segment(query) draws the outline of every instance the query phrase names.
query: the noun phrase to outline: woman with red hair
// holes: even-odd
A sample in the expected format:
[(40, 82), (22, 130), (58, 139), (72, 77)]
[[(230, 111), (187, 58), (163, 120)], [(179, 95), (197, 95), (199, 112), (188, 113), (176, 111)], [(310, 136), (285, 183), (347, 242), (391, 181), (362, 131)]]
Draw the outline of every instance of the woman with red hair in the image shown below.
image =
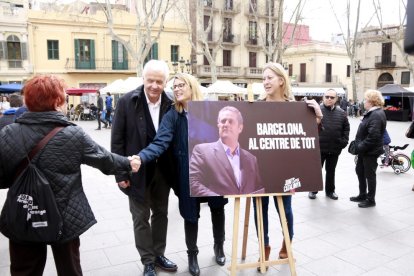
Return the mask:
[[(12, 184), (20, 163), (37, 144), (52, 130), (59, 126), (64, 127), (40, 150), (40, 154), (35, 155), (32, 161), (50, 183), (63, 223), (62, 233), (56, 243), (51, 244), (53, 254), (58, 275), (82, 275), (79, 249), (80, 243), (79, 236), (96, 223), (94, 216), (82, 187), (81, 164), (92, 166), (100, 170), (105, 174), (115, 174), (138, 171), (139, 162), (136, 158), (119, 156), (108, 151), (96, 143), (84, 132), (82, 128), (68, 121), (66, 115), (66, 97), (64, 81), (57, 77), (41, 75), (35, 77), (27, 82), (24, 87), (24, 93), (25, 103), (28, 109), (16, 122), (5, 127), (0, 131), (0, 188), (10, 188)], [(47, 242), (42, 243), (19, 239), (10, 231), (10, 227), (3, 219), (3, 211), (0, 230), (9, 240), (10, 266), (11, 275), (42, 275), (46, 261), (47, 249)]]

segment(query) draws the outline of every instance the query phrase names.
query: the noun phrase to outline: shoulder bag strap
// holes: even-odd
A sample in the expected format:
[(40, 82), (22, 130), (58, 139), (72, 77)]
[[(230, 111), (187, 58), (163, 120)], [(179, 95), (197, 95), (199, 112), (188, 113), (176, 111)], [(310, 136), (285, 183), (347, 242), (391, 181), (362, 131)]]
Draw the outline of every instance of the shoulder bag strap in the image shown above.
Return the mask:
[(14, 181), (19, 176), (28, 165), (29, 163), (36, 155), (49, 141), (52, 137), (56, 135), (59, 131), (63, 129), (65, 127), (59, 126), (61, 127), (56, 127), (45, 136), (29, 153), (27, 158), (23, 159), (19, 165), (15, 175)]

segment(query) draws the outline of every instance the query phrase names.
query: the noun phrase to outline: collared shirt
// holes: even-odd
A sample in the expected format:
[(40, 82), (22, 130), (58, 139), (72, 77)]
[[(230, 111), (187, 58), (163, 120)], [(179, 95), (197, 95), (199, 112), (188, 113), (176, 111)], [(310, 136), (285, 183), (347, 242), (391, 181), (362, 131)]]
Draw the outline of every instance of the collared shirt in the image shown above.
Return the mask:
[(232, 167), (234, 175), (236, 179), (238, 187), (240, 188), (241, 183), (242, 179), (241, 179), (240, 160), (240, 151), (239, 144), (237, 147), (234, 152), (235, 153), (231, 153), (231, 149), (220, 140), (221, 144), (222, 144), (227, 157)]
[(148, 98), (146, 93), (144, 92), (147, 102), (149, 110), (153, 123), (156, 132), (158, 130), (159, 124), (159, 118), (161, 102), (161, 95), (159, 98), (157, 102), (155, 103), (150, 102)]

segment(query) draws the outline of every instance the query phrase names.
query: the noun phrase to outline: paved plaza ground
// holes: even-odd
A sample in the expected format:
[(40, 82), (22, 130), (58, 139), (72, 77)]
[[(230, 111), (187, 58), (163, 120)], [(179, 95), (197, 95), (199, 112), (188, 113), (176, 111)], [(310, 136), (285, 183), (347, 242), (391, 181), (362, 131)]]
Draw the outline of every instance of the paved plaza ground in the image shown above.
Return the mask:
[[(306, 193), (297, 193), (293, 198), (293, 205), (295, 225), (295, 235), (293, 241), (293, 254), (296, 261), (297, 275), (303, 276), (318, 275), (342, 275), (346, 276), (355, 275), (373, 276), (414, 275), (414, 193), (411, 189), (414, 183), (414, 170), (410, 169), (407, 173), (399, 175), (394, 174), (391, 168), (377, 168), (377, 206), (373, 208), (363, 209), (357, 207), (357, 203), (349, 202), (349, 197), (357, 195), (358, 186), (353, 157), (345, 150), (341, 155), (337, 166), (336, 191), (340, 199), (335, 201), (325, 197), (324, 192), (319, 192), (316, 200), (309, 200)], [(81, 237), (81, 263), (85, 275), (142, 275), (142, 266), (134, 242), (131, 217), (126, 196), (118, 190), (113, 176), (105, 176), (94, 168), (82, 166), (84, 188), (98, 222)], [(230, 264), (234, 201), (230, 200), (226, 208), (226, 234), (225, 251), (227, 258), (226, 266), (220, 267), (214, 262), (213, 243), (209, 209), (206, 204), (202, 204), (198, 243), (200, 252), (198, 258), (202, 275), (229, 275), (227, 268)], [(172, 192), (170, 196), (168, 238), (166, 256), (178, 264), (178, 273), (169, 273), (159, 272), (159, 275), (188, 275), (187, 257), (184, 237), (183, 220), (179, 214), (177, 198)], [(414, 148), (414, 140), (406, 139), (404, 134), (409, 122), (388, 122), (387, 128), (392, 140), (392, 145), (411, 144), (404, 152), (409, 155)], [(272, 247), (271, 258), (276, 259), (281, 245), (282, 235), (277, 213), (273, 207), (270, 209), (270, 243)], [(93, 130), (98, 126), (96, 121), (79, 121), (79, 125), (100, 144), (108, 148), (110, 143), (110, 130), (104, 129), (100, 131)], [(251, 212), (246, 262), (258, 260), (258, 245)], [(0, 234), (0, 276), (9, 274), (8, 240)], [(289, 265), (271, 266), (266, 275), (290, 275)], [(44, 275), (56, 275), (52, 254), (50, 250)], [(350, 141), (354, 138), (359, 122), (359, 118), (350, 118), (351, 128)], [(239, 271), (237, 275), (260, 275), (255, 269)], [(0, 206), (4, 203), (6, 191), (2, 190), (0, 194)], [(241, 199), (243, 211), (245, 200)], [(290, 162), (294, 166), (295, 160)]]

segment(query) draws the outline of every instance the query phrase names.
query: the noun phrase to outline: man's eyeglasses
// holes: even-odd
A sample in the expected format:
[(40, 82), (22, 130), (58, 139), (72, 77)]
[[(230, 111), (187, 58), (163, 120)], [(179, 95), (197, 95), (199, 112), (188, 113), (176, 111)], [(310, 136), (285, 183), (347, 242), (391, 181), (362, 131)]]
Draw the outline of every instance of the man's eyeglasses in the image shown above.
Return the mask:
[(326, 100), (327, 99), (332, 99), (332, 100), (336, 98), (335, 96), (324, 96)]
[(179, 83), (181, 84), (173, 85), (172, 88), (174, 90), (178, 88), (180, 88), (180, 89), (184, 87), (186, 84), (187, 83)]

